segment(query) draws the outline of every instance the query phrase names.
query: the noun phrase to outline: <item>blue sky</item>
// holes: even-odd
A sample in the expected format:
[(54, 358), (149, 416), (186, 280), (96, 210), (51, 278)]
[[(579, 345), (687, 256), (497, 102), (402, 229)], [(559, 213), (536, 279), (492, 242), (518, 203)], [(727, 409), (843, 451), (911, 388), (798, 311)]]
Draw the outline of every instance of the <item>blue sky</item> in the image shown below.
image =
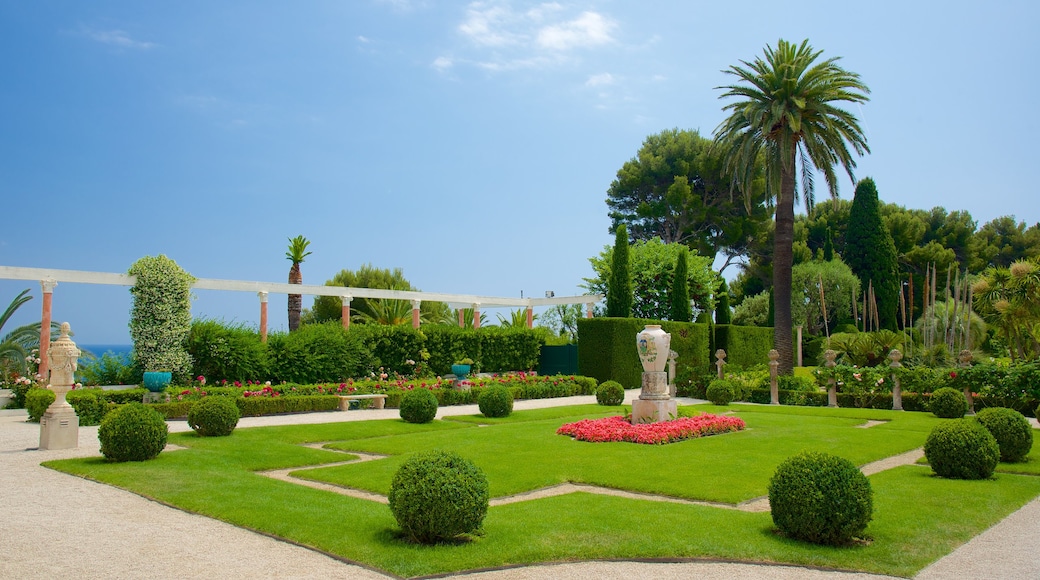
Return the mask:
[[(860, 159), (856, 177), (873, 176), (883, 200), (919, 208), (968, 209), (980, 224), (1007, 213), (1031, 224), (1040, 220), (1030, 169), (1035, 166), (1037, 78), (1037, 9), (1032, 2), (948, 2), (798, 3), (587, 0), (572, 2), (389, 0), (180, 2), (0, 0), (0, 185), (5, 218), (0, 233), (0, 265), (123, 272), (140, 256), (164, 253), (197, 277), (282, 282), (288, 274), (287, 238), (304, 234), (314, 251), (302, 266), (304, 283), (321, 284), (343, 268), (399, 267), (420, 290), (502, 296), (580, 293), (581, 278), (592, 275), (588, 260), (610, 242), (605, 193), (620, 166), (634, 155), (646, 136), (673, 127), (711, 132), (723, 118), (717, 86), (729, 82), (721, 69), (756, 56), (779, 38), (810, 43), (861, 75), (873, 98), (857, 110), (873, 153)], [(129, 292), (126, 288), (63, 284), (54, 291), (54, 319), (71, 322), (80, 343), (128, 343)], [(252, 294), (198, 292), (194, 314), (255, 325), (259, 308)], [(0, 304), (29, 286), (35, 297), (11, 324), (40, 319), (39, 284), (0, 280)], [(285, 296), (271, 298), (271, 327), (285, 328)], [(845, 180), (841, 196), (850, 198), (853, 187)]]

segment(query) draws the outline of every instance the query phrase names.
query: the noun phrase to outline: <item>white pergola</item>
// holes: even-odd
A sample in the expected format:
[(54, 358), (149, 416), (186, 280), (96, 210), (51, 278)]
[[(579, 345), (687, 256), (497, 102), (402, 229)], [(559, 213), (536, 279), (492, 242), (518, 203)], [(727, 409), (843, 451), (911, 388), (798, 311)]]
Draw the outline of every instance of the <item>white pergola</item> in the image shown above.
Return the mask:
[[(590, 295), (536, 298), (509, 298), (459, 294), (346, 287), (197, 278), (192, 287), (198, 289), (256, 293), (260, 302), (260, 333), (262, 340), (266, 340), (268, 294), (292, 294), (339, 297), (342, 302), (344, 328), (350, 328), (350, 302), (355, 298), (389, 299), (410, 301), (412, 305), (412, 325), (417, 329), (420, 324), (420, 305), (422, 301), (443, 302), (460, 307), (459, 324), (464, 326), (462, 308), (474, 308), (474, 327), (479, 329), (480, 307), (526, 307), (528, 328), (533, 325), (533, 307), (540, 306), (586, 304), (586, 317), (592, 318), (594, 304), (602, 300), (603, 295)], [(43, 292), (40, 345), (40, 375), (47, 376), (47, 350), (49, 345), (53, 290), (60, 282), (71, 283), (111, 285), (130, 287), (135, 284), (135, 277), (127, 274), (23, 267), (0, 266), (0, 279), (39, 281)]]

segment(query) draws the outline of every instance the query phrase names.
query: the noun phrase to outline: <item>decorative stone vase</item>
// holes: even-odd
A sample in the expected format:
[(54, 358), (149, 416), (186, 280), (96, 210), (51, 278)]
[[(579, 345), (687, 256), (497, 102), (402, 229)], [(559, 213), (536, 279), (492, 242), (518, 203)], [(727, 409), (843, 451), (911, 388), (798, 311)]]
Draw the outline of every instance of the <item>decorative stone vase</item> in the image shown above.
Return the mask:
[(471, 370), (471, 365), (461, 364), (453, 364), (451, 367), (452, 373), (456, 376), (458, 380), (465, 380), (469, 374)]
[(660, 325), (647, 325), (636, 336), (637, 349), (644, 372), (664, 372), (667, 366), (668, 356), (670, 349), (670, 334), (663, 331)]
[(169, 385), (172, 380), (172, 372), (144, 372), (143, 377), (143, 386), (149, 391), (155, 393), (161, 392)]

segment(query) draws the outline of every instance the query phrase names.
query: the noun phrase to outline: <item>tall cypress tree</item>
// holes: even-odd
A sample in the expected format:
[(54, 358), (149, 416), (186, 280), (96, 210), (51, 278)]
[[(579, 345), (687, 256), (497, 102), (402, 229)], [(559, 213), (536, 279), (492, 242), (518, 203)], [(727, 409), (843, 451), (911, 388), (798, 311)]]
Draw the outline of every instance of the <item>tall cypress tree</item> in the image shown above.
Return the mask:
[(690, 302), (688, 276), (687, 253), (685, 250), (680, 252), (677, 261), (673, 274), (673, 279), (670, 296), (670, 304), (669, 319), (675, 321), (690, 322), (692, 318), (692, 310)]
[(607, 317), (630, 318), (633, 302), (633, 296), (629, 266), (629, 243), (626, 225), (618, 225), (615, 233), (616, 237), (612, 254), (611, 271), (606, 298), (607, 304)]
[(723, 279), (718, 290), (718, 299), (716, 303), (715, 324), (731, 324), (732, 318), (732, 313), (730, 307), (728, 283)]
[(857, 184), (850, 212), (845, 247), (842, 258), (860, 280), (862, 290), (866, 291), (872, 281), (877, 304), (879, 322), (882, 329), (896, 330), (898, 318), (899, 283), (897, 253), (891, 234), (882, 219), (876, 186), (872, 178), (865, 178)]
[(833, 248), (832, 235), (829, 226), (826, 231), (826, 235), (825, 242), (823, 248), (823, 257), (824, 261), (829, 262), (834, 259)]

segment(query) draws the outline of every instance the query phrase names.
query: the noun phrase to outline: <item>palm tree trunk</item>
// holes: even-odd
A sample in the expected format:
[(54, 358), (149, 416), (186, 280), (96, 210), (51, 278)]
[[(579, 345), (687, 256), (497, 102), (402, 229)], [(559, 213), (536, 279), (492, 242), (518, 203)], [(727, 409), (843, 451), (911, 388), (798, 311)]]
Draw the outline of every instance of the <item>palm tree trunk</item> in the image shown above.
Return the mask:
[(795, 185), (793, 155), (788, 168), (781, 169), (781, 190), (776, 207), (774, 248), (773, 255), (774, 325), (774, 345), (780, 355), (778, 373), (785, 375), (793, 375), (792, 298), (792, 280), (794, 225), (794, 195)]
[[(290, 294), (288, 297), (288, 324), (290, 332), (297, 330), (300, 325), (302, 306), (302, 295), (298, 294)], [(302, 275), (300, 271), (299, 265), (294, 263), (290, 270), (288, 281), (291, 284), (302, 284)]]

